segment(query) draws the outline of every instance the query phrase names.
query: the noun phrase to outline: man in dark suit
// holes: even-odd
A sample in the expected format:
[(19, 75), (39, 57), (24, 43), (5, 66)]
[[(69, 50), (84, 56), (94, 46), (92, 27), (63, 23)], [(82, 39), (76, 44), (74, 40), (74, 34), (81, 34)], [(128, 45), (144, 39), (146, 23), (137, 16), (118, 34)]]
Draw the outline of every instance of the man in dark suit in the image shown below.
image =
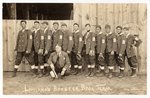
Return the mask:
[(63, 33), (59, 28), (59, 23), (58, 22), (54, 22), (53, 25), (52, 38), (52, 50), (54, 53), (55, 49), (55, 48), (57, 44), (62, 47), (63, 37)]
[(139, 36), (135, 36), (129, 32), (129, 27), (124, 27), (123, 29), (125, 33), (126, 37), (126, 50), (125, 50), (128, 62), (128, 63), (131, 68), (132, 72), (131, 73), (131, 77), (136, 77), (137, 75), (136, 74), (137, 64), (138, 66), (137, 58), (135, 52), (134, 47), (138, 47), (142, 42), (138, 37)]
[(52, 35), (52, 31), (49, 29), (48, 24), (49, 26), (48, 21), (47, 23), (46, 21), (42, 23), (43, 28), (44, 30), (43, 29), (44, 37), (44, 72), (45, 76), (48, 76), (50, 71), (50, 68), (48, 64), (47, 63), (48, 57), (49, 59), (50, 54), (52, 51), (52, 37), (51, 39)]
[(113, 72), (114, 67), (116, 63), (115, 57), (115, 53), (117, 49), (117, 41), (116, 34), (112, 32), (111, 31), (111, 26), (109, 25), (105, 25), (106, 39), (106, 63), (108, 67), (109, 71), (108, 76), (108, 78), (112, 78), (113, 76), (112, 72)]
[(43, 59), (44, 47), (44, 36), (43, 32), (40, 28), (40, 24), (39, 21), (35, 21), (34, 23), (34, 27), (35, 29), (32, 34), (33, 36), (33, 44), (34, 56), (35, 68), (35, 72), (34, 70), (35, 76), (33, 77), (36, 77), (38, 70), (38, 64), (40, 67), (40, 73), (38, 77), (41, 78), (43, 76), (44, 70), (44, 63)]
[(86, 64), (88, 68), (88, 74), (87, 72), (86, 76), (92, 76), (90, 77), (94, 76), (95, 62), (95, 44), (96, 46), (95, 38), (95, 34), (90, 30), (91, 26), (90, 24), (86, 24), (85, 26), (86, 30), (86, 32), (83, 39), (84, 39), (84, 44), (83, 49), (85, 49), (85, 56)]
[(32, 50), (32, 32), (26, 28), (26, 26), (27, 22), (23, 20), (20, 22), (20, 24), (22, 28), (19, 32), (17, 38), (15, 51), (17, 52), (16, 60), (15, 61), (14, 71), (12, 77), (16, 77), (16, 73), (21, 62), (23, 57), (25, 56), (27, 60), (31, 66), (32, 69), (34, 69), (34, 65), (33, 54), (31, 50)]
[(72, 64), (75, 71), (75, 72), (72, 73), (75, 75), (76, 75), (80, 73), (81, 73), (82, 67), (82, 61), (81, 52), (83, 45), (83, 36), (81, 32), (79, 30), (79, 24), (75, 23), (73, 25), (73, 41), (72, 56)]
[(67, 24), (63, 23), (61, 26), (61, 30), (63, 33), (62, 47), (62, 50), (66, 52), (70, 55), (71, 51), (72, 51), (73, 43), (72, 33), (67, 29)]
[(53, 80), (56, 78), (59, 78), (59, 74), (61, 79), (62, 78), (65, 76), (65, 75), (70, 65), (70, 61), (67, 53), (63, 51), (62, 52), (62, 47), (58, 45), (56, 45), (56, 51), (50, 54), (50, 56), (48, 60), (48, 64), (49, 64), (51, 69), (50, 74)]
[(121, 26), (117, 26), (116, 29), (118, 35), (117, 36), (117, 47), (116, 56), (116, 60), (120, 70), (119, 76), (117, 77), (121, 77), (120, 78), (124, 76), (125, 62), (125, 56), (126, 42), (126, 38), (124, 32), (122, 32), (122, 27)]
[(105, 75), (105, 70), (104, 72), (105, 64), (105, 53), (106, 43), (105, 39), (106, 41), (106, 36), (101, 30), (101, 26), (97, 26), (96, 29), (96, 64), (99, 70), (100, 70), (100, 74), (96, 74), (99, 76), (101, 76)]

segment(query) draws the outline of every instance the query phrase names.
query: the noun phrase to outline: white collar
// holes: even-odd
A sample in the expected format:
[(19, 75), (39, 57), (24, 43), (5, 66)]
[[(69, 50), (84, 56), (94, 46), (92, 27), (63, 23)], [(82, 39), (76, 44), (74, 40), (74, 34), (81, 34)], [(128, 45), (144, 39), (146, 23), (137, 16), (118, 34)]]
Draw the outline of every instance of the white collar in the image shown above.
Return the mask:
[(107, 36), (113, 33), (111, 32), (105, 34), (107, 35)]
[(23, 32), (28, 29), (26, 28), (21, 30)]
[(78, 31), (80, 30), (76, 30), (76, 31), (73, 32), (75, 33), (80, 32)]
[(40, 28), (36, 29), (34, 31), (36, 34), (39, 29), (40, 31)]
[(62, 52), (58, 53), (56, 51), (56, 54), (60, 56)]
[[(89, 33), (92, 32), (90, 29)], [(86, 32), (87, 32), (87, 31), (86, 30)]]
[(117, 35), (123, 35), (122, 31), (120, 34)]
[(37, 29), (33, 30), (36, 31), (40, 30), (40, 28), (39, 28)]
[(44, 34), (46, 31), (47, 29), (48, 31), (48, 27), (47, 26), (44, 30)]
[(103, 32), (100, 31), (98, 34), (102, 34)]
[(23, 29), (21, 31), (23, 32), (27, 29)]
[(127, 39), (130, 34), (129, 32), (126, 36)]
[(55, 32), (59, 30), (59, 29), (56, 30), (54, 29), (53, 28), (53, 32)]

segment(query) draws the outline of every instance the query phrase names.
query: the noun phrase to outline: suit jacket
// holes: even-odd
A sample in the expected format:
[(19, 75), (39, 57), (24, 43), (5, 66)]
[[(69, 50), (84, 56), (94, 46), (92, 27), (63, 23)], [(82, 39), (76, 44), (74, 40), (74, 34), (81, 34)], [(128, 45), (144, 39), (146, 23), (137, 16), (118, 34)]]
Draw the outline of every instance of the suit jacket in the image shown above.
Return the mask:
[(104, 33), (100, 32), (101, 33), (96, 34), (96, 53), (100, 54), (98, 53), (104, 53), (106, 46), (106, 35)]
[(117, 49), (117, 38), (115, 37), (117, 37), (115, 33), (110, 32), (110, 34), (106, 34), (106, 53), (113, 51), (116, 51)]
[(140, 45), (141, 44), (141, 40), (139, 39), (140, 40), (136, 40), (135, 36), (131, 34), (127, 34), (129, 35), (126, 35), (126, 54), (128, 58), (135, 56), (134, 46), (136, 46), (136, 47)]
[(58, 31), (52, 31), (52, 50), (55, 50), (55, 48), (57, 44), (61, 46), (62, 46), (63, 34), (64, 33), (60, 30), (56, 30)]
[(30, 30), (26, 29), (27, 30), (20, 30), (18, 34), (17, 39), (15, 50), (18, 52), (23, 52), (28, 51), (30, 54), (32, 47), (32, 32)]
[(63, 51), (67, 52), (68, 51), (72, 51), (73, 43), (72, 33), (70, 32), (68, 31), (70, 30), (61, 31), (63, 32), (63, 38), (62, 47)]
[(79, 30), (75, 32), (73, 32), (73, 50), (72, 51), (76, 53), (79, 53), (77, 52), (81, 53), (83, 45), (83, 36), (81, 32), (79, 32)]
[(117, 49), (116, 53), (119, 54), (124, 54), (125, 53), (126, 43), (126, 38), (125, 34), (122, 34), (122, 33), (118, 35), (117, 38)]
[(33, 31), (32, 35), (33, 33), (33, 47), (34, 51), (38, 53), (39, 49), (44, 49), (44, 34), (42, 30), (40, 29), (38, 30), (36, 31), (38, 32), (34, 31)]
[(52, 31), (48, 29), (46, 29), (44, 33), (44, 49), (48, 51), (52, 51), (51, 46), (52, 48), (52, 37), (51, 39), (52, 35)]
[[(63, 51), (62, 51), (60, 55), (59, 56), (59, 65), (63, 68), (68, 69), (68, 68), (70, 65), (70, 61), (67, 53)], [(55, 52), (51, 53), (51, 54), (48, 60), (48, 64), (55, 64), (57, 60), (58, 54)]]
[(91, 50), (95, 51), (95, 47), (96, 43), (95, 38), (95, 33), (94, 33), (90, 31), (88, 32), (86, 32), (84, 36), (84, 42), (86, 46), (86, 54), (89, 54), (90, 50)]

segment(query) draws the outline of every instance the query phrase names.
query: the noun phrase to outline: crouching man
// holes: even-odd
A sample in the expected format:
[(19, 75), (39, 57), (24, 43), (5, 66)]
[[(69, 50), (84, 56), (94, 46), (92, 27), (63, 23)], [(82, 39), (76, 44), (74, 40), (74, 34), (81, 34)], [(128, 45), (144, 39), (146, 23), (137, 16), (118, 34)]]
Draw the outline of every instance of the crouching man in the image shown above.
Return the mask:
[(69, 57), (67, 53), (63, 51), (62, 50), (61, 46), (57, 45), (56, 45), (55, 49), (56, 51), (52, 53), (51, 54), (48, 60), (48, 64), (49, 64), (51, 69), (50, 74), (53, 80), (56, 78), (59, 78), (60, 75), (60, 78), (64, 78), (63, 77), (68, 74), (68, 68), (69, 70), (70, 62)]

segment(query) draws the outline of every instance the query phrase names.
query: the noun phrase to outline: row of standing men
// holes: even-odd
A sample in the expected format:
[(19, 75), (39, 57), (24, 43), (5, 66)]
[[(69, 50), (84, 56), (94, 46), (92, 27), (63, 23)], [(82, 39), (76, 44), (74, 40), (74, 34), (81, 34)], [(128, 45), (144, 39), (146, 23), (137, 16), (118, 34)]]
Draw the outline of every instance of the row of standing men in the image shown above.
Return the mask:
[[(82, 33), (79, 29), (79, 24), (74, 22), (73, 27), (73, 33), (70, 32), (67, 28), (67, 24), (63, 23), (61, 26), (61, 29), (59, 29), (59, 23), (54, 21), (53, 26), (53, 30), (51, 30), (50, 31), (48, 22), (42, 22), (42, 26), (40, 28), (40, 22), (35, 20), (34, 25), (34, 29), (32, 30), (26, 29), (26, 24), (28, 23), (24, 20), (23, 19), (20, 23), (22, 29), (19, 31), (17, 39), (15, 51), (17, 52), (15, 64), (14, 68), (13, 77), (15, 77), (19, 66), (21, 62), (23, 57), (25, 56), (30, 65), (33, 72), (33, 76), (43, 77), (43, 75), (47, 76), (50, 75), (54, 78), (56, 78), (55, 74), (61, 73), (61, 77), (65, 75), (65, 74), (71, 67), (71, 73), (76, 75), (81, 73), (83, 65), (82, 61), (85, 61), (85, 65), (87, 66), (88, 70), (86, 76), (91, 76), (91, 77), (95, 75), (95, 67), (97, 67), (99, 71), (98, 76), (105, 75), (105, 64), (106, 64), (109, 70), (109, 71), (106, 76), (109, 78), (113, 78), (113, 70), (116, 62), (120, 69), (120, 71), (118, 77), (123, 77), (124, 75), (125, 63), (125, 56), (127, 59), (128, 63), (131, 68), (132, 71), (130, 76), (135, 77), (136, 75), (137, 63), (137, 59), (135, 54), (134, 47), (138, 47), (142, 41), (138, 38), (139, 37), (129, 33), (129, 27), (125, 27), (117, 26), (116, 29), (117, 32), (111, 32), (111, 26), (107, 24), (106, 26), (105, 24), (105, 33), (101, 31), (101, 26), (96, 26), (96, 32), (92, 32), (91, 29), (91, 25), (86, 23), (85, 27), (85, 31), (86, 31), (84, 35)], [(56, 55), (60, 52), (61, 51), (61, 55), (62, 59), (61, 59), (57, 62), (58, 58)], [(37, 70), (40, 69), (39, 71)]]

